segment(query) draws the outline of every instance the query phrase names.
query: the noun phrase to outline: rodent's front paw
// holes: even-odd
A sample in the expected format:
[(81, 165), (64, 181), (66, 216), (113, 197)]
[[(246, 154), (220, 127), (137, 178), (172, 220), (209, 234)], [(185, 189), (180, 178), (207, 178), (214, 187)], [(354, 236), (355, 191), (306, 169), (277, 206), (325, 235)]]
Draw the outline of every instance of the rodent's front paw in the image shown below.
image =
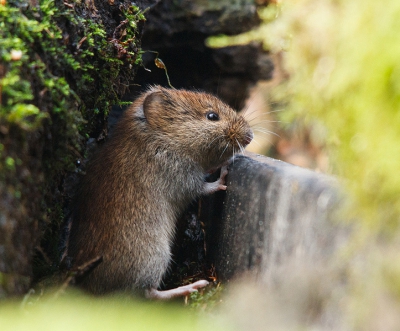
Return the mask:
[(223, 185), (225, 182), (225, 177), (227, 176), (228, 172), (228, 165), (224, 165), (221, 169), (221, 171), (220, 175), (219, 180), (223, 181)]
[(205, 182), (207, 183), (204, 183), (203, 193), (206, 194), (210, 194), (221, 190), (225, 190), (228, 188), (225, 184), (225, 179), (228, 173), (228, 167), (229, 166), (225, 165), (221, 168), (221, 171), (220, 176), (217, 181), (211, 183)]

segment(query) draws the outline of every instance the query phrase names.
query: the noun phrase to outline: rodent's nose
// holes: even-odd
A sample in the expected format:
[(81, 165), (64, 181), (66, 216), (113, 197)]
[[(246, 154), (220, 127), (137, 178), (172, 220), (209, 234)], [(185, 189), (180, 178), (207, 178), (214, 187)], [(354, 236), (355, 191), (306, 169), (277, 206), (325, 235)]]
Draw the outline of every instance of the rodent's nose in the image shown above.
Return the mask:
[(243, 141), (244, 145), (246, 146), (252, 141), (253, 137), (253, 133), (251, 131), (245, 135)]

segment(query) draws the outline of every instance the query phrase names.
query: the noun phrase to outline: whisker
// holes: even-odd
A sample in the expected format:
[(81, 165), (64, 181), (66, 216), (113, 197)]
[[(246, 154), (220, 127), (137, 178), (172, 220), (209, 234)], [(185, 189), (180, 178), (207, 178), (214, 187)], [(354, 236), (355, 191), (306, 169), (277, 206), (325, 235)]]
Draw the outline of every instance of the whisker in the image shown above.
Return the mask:
[(243, 154), (240, 143), (239, 142), (235, 137), (235, 139), (237, 144), (239, 148), (241, 154)]
[(270, 111), (268, 111), (268, 115), (270, 113), (274, 113), (283, 111), (286, 109), (282, 108), (284, 109), (278, 109)]
[(217, 139), (220, 137), (217, 137), (215, 138), (208, 144), (207, 148), (210, 148), (212, 143)]
[(241, 115), (244, 116), (245, 116), (247, 112), (250, 107), (250, 103), (249, 105), (247, 105), (244, 109), (240, 110)]
[(274, 116), (270, 116), (271, 113), (275, 113), (279, 111), (282, 111), (283, 109), (282, 110), (270, 111), (264, 112), (257, 114), (255, 114), (255, 116), (251, 118), (251, 117), (246, 116), (246, 119), (249, 123), (249, 121), (253, 121), (258, 118), (261, 117), (269, 117), (274, 118)]
[[(243, 116), (247, 113), (250, 108), (251, 108), (255, 101), (255, 99), (256, 98), (252, 97), (251, 98), (247, 100), (245, 108), (241, 110)], [(250, 114), (257, 110), (256, 107)]]
[(258, 112), (258, 109), (256, 108), (249, 112), (248, 111), (249, 107), (250, 108), (250, 104), (249, 106), (248, 105), (244, 111), (241, 111), (242, 116), (245, 116), (243, 117), (248, 116), (253, 115), (253, 114)]
[(252, 127), (253, 130), (256, 130), (266, 132), (272, 132), (274, 131), (270, 131), (268, 128), (264, 127)]
[(261, 146), (261, 145), (254, 137), (252, 141), (252, 142), (256, 143), (260, 148)]
[(268, 119), (263, 119), (255, 118), (251, 120), (247, 120), (247, 121), (250, 125), (251, 126), (264, 123), (282, 123), (285, 121), (278, 120), (274, 118)]
[(256, 120), (265, 114), (255, 114), (255, 116), (251, 117), (247, 116), (245, 117), (246, 121), (250, 123), (251, 122)]
[(241, 154), (244, 155), (245, 153), (245, 148), (239, 141), (238, 143), (239, 147), (241, 151)]
[(268, 119), (260, 121), (257, 123), (255, 124), (268, 123), (282, 123), (282, 121), (278, 120), (269, 120)]
[(224, 153), (228, 147), (229, 145), (229, 141), (226, 145), (225, 149), (224, 149), (219, 158), (220, 159), (221, 159)]
[[(258, 118), (263, 116), (267, 116), (274, 113), (280, 112), (286, 110), (284, 109), (278, 109), (265, 112), (259, 113), (258, 114), (256, 113), (257, 109), (256, 109), (251, 112), (246, 114), (244, 113), (242, 114), (248, 122), (251, 122)], [(255, 116), (254, 117), (250, 117), (251, 114), (252, 116), (255, 112)]]
[(271, 134), (277, 136), (279, 138), (280, 138), (282, 137), (278, 134), (272, 131), (270, 131), (266, 129), (262, 128), (253, 128), (253, 130), (258, 132), (263, 133), (267, 135)]

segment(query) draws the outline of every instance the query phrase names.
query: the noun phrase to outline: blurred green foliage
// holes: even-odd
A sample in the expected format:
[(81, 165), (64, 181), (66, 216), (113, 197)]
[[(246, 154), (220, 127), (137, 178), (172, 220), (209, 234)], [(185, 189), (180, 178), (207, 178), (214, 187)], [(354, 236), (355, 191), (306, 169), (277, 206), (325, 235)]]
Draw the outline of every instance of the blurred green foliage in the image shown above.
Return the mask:
[(353, 215), (366, 224), (365, 230), (387, 235), (399, 229), (400, 221), (400, 143), (400, 8), (400, 2), (393, 0), (386, 2), (384, 7), (377, 1), (311, 0), (284, 1), (281, 5), (270, 5), (260, 11), (265, 23), (258, 29), (239, 36), (222, 36), (209, 38), (207, 44), (212, 47), (246, 43), (253, 40), (262, 41), (267, 49), (284, 52), (285, 67), (291, 78), (275, 90), (275, 97), (288, 101), (288, 110), (283, 114), (284, 120), (302, 119), (307, 123), (318, 121), (325, 127), (327, 140), (333, 172), (346, 180), (344, 184), (354, 193)]
[(172, 330), (176, 331), (183, 330), (224, 330), (215, 323), (207, 322), (179, 305), (154, 302), (135, 301), (126, 297), (112, 297), (94, 300), (90, 297), (74, 294), (70, 294), (59, 298), (52, 296), (42, 297), (36, 302), (37, 298), (28, 298), (22, 303), (1, 303), (0, 308), (0, 324), (2, 330), (36, 330), (44, 331), (49, 330), (53, 331), (60, 330), (144, 330), (148, 331), (157, 330)]
[(294, 0), (278, 2), (263, 9), (265, 23), (258, 29), (240, 36), (210, 38), (207, 45), (215, 47), (244, 43), (254, 40), (262, 41), (265, 47), (275, 52), (282, 52), (285, 68), (290, 78), (273, 91), (276, 99), (284, 102), (287, 106), (282, 115), (284, 121), (301, 121), (306, 125), (316, 125), (323, 127), (331, 165), (331, 172), (337, 175), (347, 194), (348, 205), (344, 219), (353, 221), (354, 235), (346, 252), (338, 257), (340, 265), (346, 265), (346, 280), (349, 286), (348, 297), (341, 304), (349, 314), (349, 321), (355, 321), (360, 329), (383, 330), (400, 328), (400, 252), (399, 248), (400, 230), (400, 6), (399, 0), (390, 0), (383, 2), (371, 0)]
[(287, 27), (290, 38), (290, 49), (287, 53), (286, 64), (291, 77), (285, 87), (285, 93), (290, 96), (290, 111), (298, 117), (302, 117), (309, 122), (318, 119), (327, 128), (329, 150), (335, 173), (346, 179), (345, 184), (354, 194), (353, 215), (366, 225), (365, 229), (373, 233), (389, 235), (398, 232), (400, 223), (400, 176), (398, 171), (400, 167), (400, 34), (400, 2), (393, 0), (386, 2), (385, 6), (375, 1), (333, 1), (329, 0), (317, 1), (305, 0), (296, 2), (288, 8), (282, 19)]

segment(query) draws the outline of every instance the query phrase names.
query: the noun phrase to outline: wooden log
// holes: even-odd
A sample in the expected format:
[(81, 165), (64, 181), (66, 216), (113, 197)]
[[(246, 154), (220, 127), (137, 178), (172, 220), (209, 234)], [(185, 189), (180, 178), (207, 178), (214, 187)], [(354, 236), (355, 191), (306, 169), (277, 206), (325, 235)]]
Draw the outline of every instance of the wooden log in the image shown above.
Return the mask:
[(219, 280), (225, 281), (248, 274), (265, 279), (279, 266), (297, 260), (313, 263), (328, 257), (340, 247), (347, 237), (348, 229), (336, 222), (338, 216), (336, 212), (341, 204), (342, 199), (337, 186), (337, 182), (334, 178), (263, 156), (252, 155), (252, 157), (238, 156), (230, 167), (227, 182), (228, 188), (226, 192), (219, 192), (213, 196), (202, 199), (201, 219), (206, 225), (206, 243), (208, 260), (215, 268)]

